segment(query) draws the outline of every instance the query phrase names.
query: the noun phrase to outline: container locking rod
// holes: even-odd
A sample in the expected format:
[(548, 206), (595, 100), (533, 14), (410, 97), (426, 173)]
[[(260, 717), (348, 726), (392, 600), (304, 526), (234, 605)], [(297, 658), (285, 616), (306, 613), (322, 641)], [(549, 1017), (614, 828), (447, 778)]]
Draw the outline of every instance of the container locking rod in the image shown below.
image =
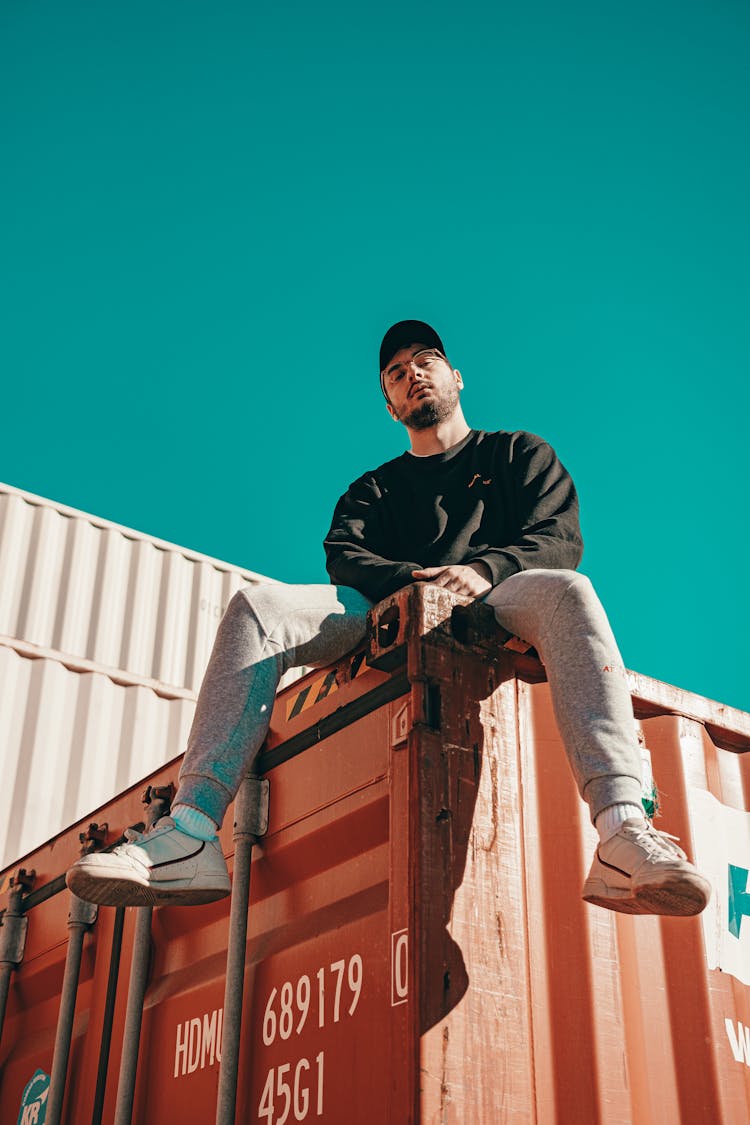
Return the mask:
[(23, 960), (28, 922), (22, 902), (24, 892), (30, 890), (33, 885), (35, 872), (28, 873), (22, 868), (11, 880), (7, 907), (3, 914), (0, 924), (0, 1039), (2, 1038), (11, 974)]
[[(150, 963), (151, 941), (151, 930), (153, 907), (145, 906), (137, 909), (125, 1021), (123, 1036), (114, 1125), (131, 1125), (140, 1041), (143, 1007)], [(141, 798), (146, 807), (146, 831), (150, 830), (159, 819), (169, 811), (175, 791), (175, 785), (170, 781), (166, 786), (158, 787), (148, 785)]]
[(235, 846), (224, 1003), (222, 1027), (222, 1047), (217, 1104), (216, 1125), (234, 1125), (235, 1119), (247, 932), (252, 849), (258, 838), (266, 834), (268, 828), (269, 782), (257, 776), (249, 776), (242, 782), (235, 804), (234, 842)]
[(1, 1041), (10, 983), (11, 974), (16, 965), (6, 960), (0, 960), (0, 1041)]
[(95, 1094), (92, 1115), (92, 1125), (101, 1125), (110, 1050), (120, 963), (125, 911), (124, 906), (118, 906), (115, 912), (108, 979)]
[(45, 1121), (49, 1125), (59, 1125), (64, 1096), (83, 946), (85, 934), (97, 919), (97, 906), (84, 901), (71, 893), (68, 920), (69, 935), (51, 1072), (48, 1100)]
[(125, 1021), (114, 1125), (131, 1125), (143, 1009), (150, 958), (151, 925), (153, 908), (148, 905), (137, 909), (130, 978)]

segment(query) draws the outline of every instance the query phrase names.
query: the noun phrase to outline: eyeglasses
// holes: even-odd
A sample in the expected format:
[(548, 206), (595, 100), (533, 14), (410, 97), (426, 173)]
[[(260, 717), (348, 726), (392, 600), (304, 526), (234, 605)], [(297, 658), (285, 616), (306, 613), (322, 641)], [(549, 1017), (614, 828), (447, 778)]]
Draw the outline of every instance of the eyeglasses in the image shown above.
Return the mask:
[(419, 350), (408, 361), (394, 364), (381, 371), (381, 382), (383, 386), (395, 387), (406, 375), (411, 366), (425, 374), (429, 374), (439, 363), (447, 363), (446, 357), (435, 348)]

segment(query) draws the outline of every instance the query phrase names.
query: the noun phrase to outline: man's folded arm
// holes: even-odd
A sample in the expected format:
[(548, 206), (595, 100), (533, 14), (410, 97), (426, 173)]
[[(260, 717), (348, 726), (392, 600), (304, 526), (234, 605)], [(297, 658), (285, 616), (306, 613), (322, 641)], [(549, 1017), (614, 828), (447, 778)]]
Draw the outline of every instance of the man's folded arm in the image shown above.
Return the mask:
[(376, 483), (360, 480), (353, 483), (336, 505), (331, 527), (324, 541), (327, 570), (333, 584), (353, 587), (375, 603), (413, 582), (412, 571), (419, 569), (420, 563), (387, 559), (383, 552), (383, 538), (378, 503), (380, 496)]
[(493, 585), (497, 585), (511, 575), (523, 570), (544, 568), (555, 569), (575, 569), (582, 559), (583, 543), (580, 527), (578, 498), (572, 479), (550, 445), (533, 435), (522, 434), (513, 450), (513, 472), (518, 484), (517, 494), (519, 533), (513, 542), (479, 552), (466, 561), (483, 561), (492, 573)]

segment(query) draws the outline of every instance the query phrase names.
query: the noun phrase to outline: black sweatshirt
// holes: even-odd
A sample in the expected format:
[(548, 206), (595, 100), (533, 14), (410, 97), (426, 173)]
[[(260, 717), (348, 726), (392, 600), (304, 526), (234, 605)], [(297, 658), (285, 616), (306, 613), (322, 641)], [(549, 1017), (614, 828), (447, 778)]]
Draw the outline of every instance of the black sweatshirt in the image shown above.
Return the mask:
[(549, 444), (529, 432), (474, 431), (447, 452), (420, 458), (407, 452), (358, 478), (338, 501), (324, 545), (331, 582), (355, 588), (375, 603), (412, 582), (411, 571), (424, 568), (483, 561), (491, 570), (493, 587), (516, 572), (533, 568), (576, 568), (583, 554), (577, 496), (574, 483)]

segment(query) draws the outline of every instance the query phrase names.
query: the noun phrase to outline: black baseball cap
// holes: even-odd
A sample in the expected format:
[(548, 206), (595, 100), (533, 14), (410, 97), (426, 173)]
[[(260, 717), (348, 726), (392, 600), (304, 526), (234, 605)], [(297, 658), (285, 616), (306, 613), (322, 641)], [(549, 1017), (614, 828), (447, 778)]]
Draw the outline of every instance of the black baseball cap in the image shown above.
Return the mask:
[(391, 326), (384, 335), (379, 352), (380, 365), (379, 369), (381, 373), (395, 354), (401, 349), (417, 343), (436, 348), (445, 356), (445, 348), (437, 332), (427, 323), (417, 320), (403, 320)]

